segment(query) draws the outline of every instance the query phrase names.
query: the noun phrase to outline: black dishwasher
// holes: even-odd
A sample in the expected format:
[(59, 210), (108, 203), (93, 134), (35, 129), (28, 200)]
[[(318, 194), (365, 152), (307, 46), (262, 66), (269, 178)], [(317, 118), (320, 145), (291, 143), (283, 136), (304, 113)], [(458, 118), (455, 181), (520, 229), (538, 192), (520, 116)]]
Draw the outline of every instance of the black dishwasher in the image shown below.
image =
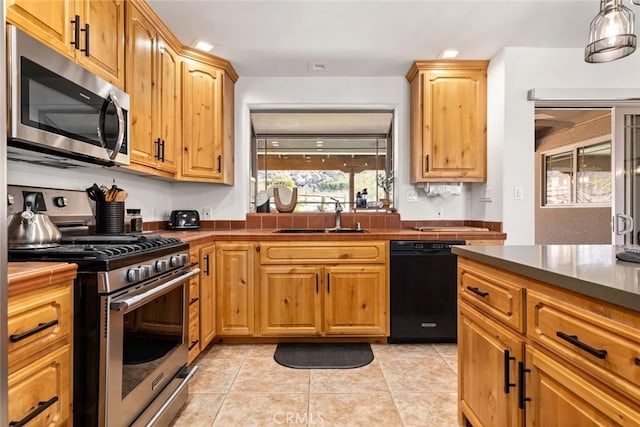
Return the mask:
[(451, 240), (421, 241), (390, 241), (390, 335), (388, 339), (389, 343), (432, 342), (457, 342), (457, 256), (451, 252), (451, 245), (465, 245), (464, 241)]

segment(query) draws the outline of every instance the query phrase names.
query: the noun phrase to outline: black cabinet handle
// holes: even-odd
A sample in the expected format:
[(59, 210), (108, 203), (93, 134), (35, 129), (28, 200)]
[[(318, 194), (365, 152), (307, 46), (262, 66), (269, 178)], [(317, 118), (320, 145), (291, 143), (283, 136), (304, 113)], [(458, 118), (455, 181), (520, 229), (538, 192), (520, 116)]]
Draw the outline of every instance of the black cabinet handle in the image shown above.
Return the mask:
[(57, 395), (55, 396), (49, 400), (45, 402), (38, 402), (38, 406), (24, 418), (18, 421), (11, 421), (8, 426), (15, 427), (21, 427), (25, 425), (59, 400)]
[(319, 291), (319, 277), (318, 273), (316, 273), (315, 278), (315, 288), (317, 294)]
[(80, 44), (79, 40), (80, 36), (80, 17), (79, 15), (75, 15), (74, 19), (70, 21), (74, 26), (74, 37), (73, 41), (70, 42), (71, 45), (75, 47), (75, 49), (79, 49), (80, 48)]
[(221, 173), (221, 160), (222, 156), (220, 155), (218, 155), (217, 160), (218, 165), (217, 168), (217, 172), (220, 173)]
[(162, 159), (161, 158), (161, 147), (160, 149), (161, 139), (159, 138), (153, 142), (156, 146), (156, 153), (154, 157), (158, 160)]
[(161, 143), (161, 161), (164, 162), (165, 162), (165, 140), (162, 140)]
[(327, 274), (327, 293), (330, 293), (330, 276), (331, 275)]
[(46, 329), (58, 324), (58, 320), (56, 319), (45, 323), (41, 323), (36, 327), (28, 331), (21, 334), (10, 335), (10, 341), (14, 343), (20, 341), (33, 335)]
[(515, 360), (515, 357), (512, 357), (509, 350), (505, 349), (504, 352), (504, 390), (505, 394), (509, 394), (511, 387), (515, 387), (517, 385), (514, 383), (510, 383), (510, 361)]
[(204, 273), (208, 276), (209, 276), (209, 255), (207, 255), (204, 257), (205, 265), (205, 269)]
[(607, 354), (607, 350), (603, 349), (597, 349), (588, 345), (588, 344), (584, 343), (579, 340), (577, 335), (569, 335), (561, 331), (557, 331), (555, 335), (562, 339), (574, 345), (600, 359), (605, 359)]
[(90, 56), (90, 46), (89, 42), (90, 36), (90, 27), (88, 23), (86, 23), (84, 29), (79, 30), (85, 33), (85, 48), (80, 50), (85, 53), (85, 56)]
[(199, 342), (199, 340), (194, 340), (196, 341), (192, 341), (188, 348), (188, 350), (190, 350), (194, 348)]
[(191, 305), (198, 301), (200, 299), (198, 298), (192, 298), (191, 300), (190, 298), (189, 305)]
[(532, 399), (526, 396), (526, 381), (525, 374), (532, 371), (524, 368), (524, 362), (518, 362), (519, 382), (520, 387), (519, 390), (518, 403), (519, 409), (524, 409), (525, 402), (530, 401)]
[(484, 298), (489, 296), (489, 293), (487, 292), (480, 291), (479, 288), (475, 287), (467, 286), (467, 289), (472, 292)]
[(429, 167), (429, 157), (428, 153), (425, 157), (425, 172), (427, 172), (428, 173), (430, 168)]
[(634, 360), (635, 365), (636, 365), (640, 366), (640, 358), (635, 358), (635, 362)]

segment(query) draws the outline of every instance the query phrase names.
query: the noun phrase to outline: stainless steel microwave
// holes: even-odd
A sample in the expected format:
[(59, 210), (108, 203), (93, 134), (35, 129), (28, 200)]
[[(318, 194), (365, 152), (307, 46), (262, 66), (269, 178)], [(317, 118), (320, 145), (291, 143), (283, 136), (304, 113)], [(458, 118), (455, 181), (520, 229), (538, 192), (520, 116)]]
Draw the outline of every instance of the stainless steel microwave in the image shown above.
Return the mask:
[(88, 162), (105, 166), (126, 165), (130, 163), (129, 140), (129, 118), (130, 100), (127, 94), (114, 86), (11, 25), (7, 25), (8, 95), (8, 132), (7, 156), (10, 160), (34, 162), (50, 166), (69, 167)]

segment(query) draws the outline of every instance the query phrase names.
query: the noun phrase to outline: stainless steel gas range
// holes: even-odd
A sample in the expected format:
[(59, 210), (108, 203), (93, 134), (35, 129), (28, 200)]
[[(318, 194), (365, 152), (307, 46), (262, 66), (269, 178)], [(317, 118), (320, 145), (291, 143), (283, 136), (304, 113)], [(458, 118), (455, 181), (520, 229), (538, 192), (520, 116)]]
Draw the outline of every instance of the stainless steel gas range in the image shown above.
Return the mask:
[[(74, 397), (73, 402), (74, 426), (111, 426), (167, 425), (186, 400), (188, 383), (196, 368), (187, 368), (188, 340), (187, 288), (189, 279), (200, 272), (188, 263), (188, 244), (174, 238), (164, 238), (155, 234), (90, 235), (83, 232), (92, 216), (91, 207), (84, 192), (9, 186), (8, 193), (13, 196), (13, 210), (21, 211), (23, 196), (41, 191), (47, 212), (63, 234), (61, 245), (55, 247), (35, 249), (9, 249), (9, 261), (63, 261), (77, 263), (78, 274), (74, 284)], [(64, 196), (66, 206), (55, 205)], [(77, 207), (72, 206), (74, 200), (80, 200)]]

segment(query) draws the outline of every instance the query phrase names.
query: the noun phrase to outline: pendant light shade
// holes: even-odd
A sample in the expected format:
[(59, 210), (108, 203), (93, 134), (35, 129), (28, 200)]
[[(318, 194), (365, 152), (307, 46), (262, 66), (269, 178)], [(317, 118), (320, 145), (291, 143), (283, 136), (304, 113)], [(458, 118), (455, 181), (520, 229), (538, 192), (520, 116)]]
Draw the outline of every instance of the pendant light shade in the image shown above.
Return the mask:
[(589, 43), (585, 49), (585, 61), (592, 63), (609, 62), (626, 56), (634, 52), (636, 47), (636, 37), (634, 33), (634, 15), (633, 11), (623, 5), (621, 0), (601, 0), (600, 11), (592, 21), (590, 26)]

